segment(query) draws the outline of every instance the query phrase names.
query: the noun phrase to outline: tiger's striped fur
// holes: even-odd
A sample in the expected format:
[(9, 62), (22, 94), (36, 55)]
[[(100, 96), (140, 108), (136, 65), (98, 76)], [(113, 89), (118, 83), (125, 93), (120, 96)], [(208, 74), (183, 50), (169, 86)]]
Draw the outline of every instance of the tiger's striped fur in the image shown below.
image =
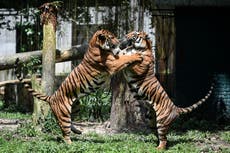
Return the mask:
[[(106, 30), (99, 30), (94, 34), (89, 43), (89, 47), (87, 52), (86, 52), (82, 61), (79, 65), (72, 70), (72, 71), (56, 91), (53, 95), (49, 96), (38, 92), (33, 89), (28, 85), (24, 83), (25, 87), (29, 90), (32, 95), (41, 100), (48, 102), (58, 122), (63, 134), (64, 139), (67, 143), (71, 143), (70, 135), (71, 131), (78, 132), (78, 130), (73, 127), (71, 120), (71, 110), (74, 99), (80, 97), (101, 87), (110, 76), (119, 71), (133, 62), (142, 60), (141, 54), (125, 55), (120, 56), (116, 55), (115, 57), (114, 53), (119, 53), (119, 42), (117, 38), (110, 32)], [(23, 77), (22, 79), (19, 70), (18, 63), (16, 63), (16, 74), (19, 80), (23, 83)]]
[(135, 31), (126, 35), (126, 37), (120, 44), (120, 48), (123, 49), (120, 53), (124, 53), (127, 54), (131, 53), (132, 54), (140, 52), (144, 58), (142, 62), (135, 63), (131, 65), (123, 70), (124, 75), (132, 91), (138, 95), (151, 102), (154, 109), (156, 113), (156, 121), (157, 131), (159, 142), (158, 150), (159, 149), (167, 148), (166, 147), (167, 140), (166, 136), (168, 129), (172, 121), (178, 117), (181, 114), (189, 113), (195, 109), (204, 102), (209, 97), (212, 92), (213, 86), (212, 86), (207, 95), (196, 103), (191, 106), (185, 108), (181, 108), (174, 105), (172, 101), (167, 94), (156, 77), (154, 71), (154, 58), (152, 52), (152, 43), (150, 39), (149, 41), (148, 35), (144, 32), (135, 32)]

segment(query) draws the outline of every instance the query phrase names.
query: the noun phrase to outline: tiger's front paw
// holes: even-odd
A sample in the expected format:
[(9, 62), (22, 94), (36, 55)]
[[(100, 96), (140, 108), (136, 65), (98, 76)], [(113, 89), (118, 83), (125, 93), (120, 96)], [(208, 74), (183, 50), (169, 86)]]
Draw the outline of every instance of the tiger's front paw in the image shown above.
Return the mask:
[(133, 55), (135, 60), (133, 61), (141, 61), (139, 62), (143, 61), (143, 55), (140, 53), (136, 53), (134, 54)]

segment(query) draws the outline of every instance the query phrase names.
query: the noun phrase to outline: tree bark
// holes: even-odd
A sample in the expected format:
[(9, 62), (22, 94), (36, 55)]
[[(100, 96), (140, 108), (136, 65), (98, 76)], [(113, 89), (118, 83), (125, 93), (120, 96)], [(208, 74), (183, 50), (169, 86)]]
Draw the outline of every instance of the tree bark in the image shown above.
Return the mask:
[(129, 103), (129, 99), (126, 94), (127, 85), (125, 83), (123, 75), (121, 73), (116, 75), (112, 78), (111, 84), (112, 90), (112, 104), (110, 118), (110, 128), (116, 131), (120, 131), (127, 127), (127, 116), (125, 102), (126, 99)]
[(110, 119), (110, 126), (113, 131), (118, 132), (130, 130), (128, 131), (134, 131), (151, 132), (155, 124), (155, 119), (154, 112), (151, 106), (147, 101), (139, 100), (135, 99), (132, 93), (131, 93), (127, 83), (122, 73), (118, 73), (120, 74), (115, 75), (112, 80), (111, 82), (112, 92), (112, 103)]
[(52, 95), (54, 91), (55, 70), (55, 66), (56, 48), (56, 32), (51, 22), (48, 22), (48, 24), (44, 24), (43, 27), (43, 42), (42, 61), (42, 91), (48, 95)]
[[(147, 132), (151, 131), (154, 126), (155, 117), (154, 116), (154, 112), (150, 105), (147, 101), (139, 100), (135, 99), (129, 88), (127, 83), (122, 73), (119, 73), (113, 77), (111, 82), (112, 94), (112, 103), (110, 119), (110, 126), (112, 130), (116, 132), (129, 130), (130, 131), (138, 131)], [(121, 31), (122, 34), (126, 33), (130, 30), (143, 30), (144, 20), (143, 18), (144, 14), (144, 4), (136, 0), (132, 0), (130, 3), (131, 9), (129, 12), (129, 8), (125, 8), (126, 12), (125, 17), (123, 13), (119, 19), (119, 23), (128, 23), (124, 25), (128, 28), (124, 29), (127, 31)], [(121, 6), (121, 10), (124, 6), (129, 7), (125, 5)]]
[[(39, 7), (42, 11), (42, 14), (40, 15), (42, 24), (43, 24), (43, 39), (42, 60), (42, 83), (41, 88), (42, 92), (48, 95), (52, 95), (54, 91), (55, 79), (55, 67), (56, 47), (56, 28), (57, 20), (58, 2), (56, 5), (53, 1), (53, 3), (46, 3)], [(50, 108), (48, 103), (43, 103), (39, 101), (35, 101), (34, 106), (35, 110), (33, 114), (33, 121), (36, 126), (37, 122), (40, 118), (42, 122), (44, 119), (48, 114), (50, 112)]]
[[(14, 65), (17, 58), (19, 58), (21, 62), (26, 63), (30, 61), (31, 61), (32, 57), (37, 59), (41, 59), (39, 60), (42, 61), (42, 51), (40, 50), (36, 51), (34, 51), (22, 53), (18, 53), (10, 56), (1, 56), (0, 59), (0, 70), (4, 70), (14, 68)], [(56, 63), (59, 62), (63, 62), (71, 60), (80, 60), (83, 58), (84, 54), (87, 50), (88, 49), (88, 45), (87, 44), (83, 44), (83, 45), (74, 46), (67, 50), (61, 50), (63, 51), (57, 50), (56, 51)], [(41, 64), (41, 62), (37, 64)]]
[[(44, 115), (43, 109), (44, 111), (43, 104), (44, 102), (39, 100), (36, 98), (34, 98), (33, 112), (32, 116), (32, 120), (34, 124), (34, 125), (38, 125), (40, 120), (44, 121), (44, 117), (43, 113)], [(31, 82), (33, 90), (34, 88), (37, 91), (43, 92), (41, 90), (41, 86), (40, 83), (42, 82), (36, 79), (36, 75), (32, 75)]]

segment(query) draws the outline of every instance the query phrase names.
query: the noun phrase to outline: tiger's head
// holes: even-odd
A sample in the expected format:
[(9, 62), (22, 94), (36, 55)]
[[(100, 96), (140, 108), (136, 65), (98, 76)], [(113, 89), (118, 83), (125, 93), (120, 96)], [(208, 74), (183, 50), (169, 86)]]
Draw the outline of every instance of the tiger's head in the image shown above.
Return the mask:
[(124, 54), (126, 54), (130, 52), (131, 53), (139, 51), (142, 51), (147, 49), (151, 49), (151, 41), (148, 36), (149, 35), (144, 32), (140, 32), (135, 31), (128, 33), (125, 37), (121, 42), (119, 46), (122, 51), (120, 51)]
[(140, 76), (143, 75), (147, 75), (154, 74), (153, 69), (154, 71), (154, 56), (152, 50), (152, 42), (148, 36), (148, 34), (144, 32), (138, 32), (135, 31), (128, 33), (122, 41), (120, 41), (120, 50), (121, 48), (120, 54), (124, 54), (128, 55), (131, 54), (140, 53), (141, 54), (143, 59), (142, 62), (132, 64), (127, 70), (126, 72), (132, 75), (133, 74)]
[(119, 47), (119, 41), (115, 36), (115, 35), (107, 30), (101, 29), (103, 30), (98, 30), (94, 35), (94, 37), (93, 35), (94, 41), (90, 44), (97, 45), (101, 50), (106, 51), (111, 51), (114, 55), (118, 54), (120, 50)]

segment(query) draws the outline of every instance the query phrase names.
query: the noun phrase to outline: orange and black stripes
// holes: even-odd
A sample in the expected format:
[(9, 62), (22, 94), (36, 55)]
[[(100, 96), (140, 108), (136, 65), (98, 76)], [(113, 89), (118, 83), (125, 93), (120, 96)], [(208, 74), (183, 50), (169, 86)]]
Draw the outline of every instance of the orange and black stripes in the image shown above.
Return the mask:
[(151, 42), (148, 37), (146, 33), (142, 32), (135, 32), (135, 31), (126, 35), (126, 38), (121, 43), (121, 49), (123, 49), (123, 53), (134, 52), (136, 49), (136, 52), (141, 52), (143, 56), (143, 62), (135, 64), (128, 67), (124, 70), (124, 75), (132, 92), (136, 93), (135, 97), (140, 97), (150, 101), (156, 113), (156, 123), (159, 142), (158, 149), (162, 149), (166, 147), (167, 139), (166, 135), (168, 131), (170, 125), (179, 115), (191, 112), (208, 99), (212, 92), (213, 85), (207, 95), (202, 99), (196, 103), (191, 106), (184, 108), (176, 107), (165, 91), (156, 77), (154, 71), (154, 58), (152, 54), (152, 49)]
[(113, 52), (119, 51), (118, 46), (119, 41), (112, 33), (106, 30), (99, 30), (94, 34), (89, 43), (89, 47), (87, 52), (86, 52), (82, 61), (77, 67), (76, 66), (52, 96), (48, 96), (40, 93), (31, 88), (29, 85), (23, 82), (23, 79), (20, 74), (21, 74), (19, 64), (18, 65), (19, 60), (17, 58), (15, 66), (15, 70), (16, 75), (20, 81), (24, 83), (24, 85), (30, 93), (39, 99), (48, 102), (55, 116), (62, 131), (64, 139), (67, 143), (71, 143), (70, 135), (71, 131), (78, 133), (82, 133), (72, 125), (71, 118), (71, 111), (73, 102), (75, 99), (85, 95), (101, 87), (110, 76), (110, 75), (120, 71), (122, 67), (124, 67), (133, 62), (142, 60), (141, 55), (137, 54), (129, 55), (123, 55), (116, 58)]

